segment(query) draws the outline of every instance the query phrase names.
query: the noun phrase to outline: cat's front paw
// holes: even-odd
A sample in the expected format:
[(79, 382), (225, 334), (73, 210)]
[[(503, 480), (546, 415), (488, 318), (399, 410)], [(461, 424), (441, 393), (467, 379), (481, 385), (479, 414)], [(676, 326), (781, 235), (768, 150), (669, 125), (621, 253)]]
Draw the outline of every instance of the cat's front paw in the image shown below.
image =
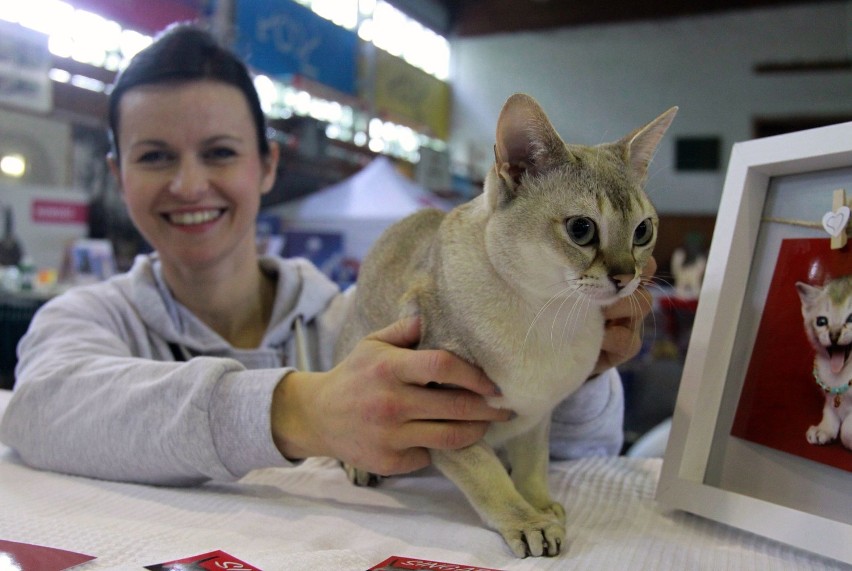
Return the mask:
[(530, 556), (538, 557), (543, 556), (553, 557), (560, 554), (566, 535), (566, 528), (554, 515), (542, 514), (538, 517), (518, 522), (514, 525), (503, 527), (498, 530), (503, 537), (509, 547), (515, 555), (522, 558)]
[(817, 425), (818, 426), (811, 426), (808, 430), (806, 436), (807, 440), (810, 444), (821, 445), (828, 444), (836, 438), (836, 434), (832, 434)]
[(343, 462), (343, 467), (350, 482), (357, 486), (364, 487), (373, 487), (378, 485), (382, 479), (381, 476), (356, 468)]
[(546, 507), (541, 510), (543, 513), (553, 515), (558, 521), (564, 525), (566, 522), (566, 513), (563, 505), (559, 502), (553, 501)]

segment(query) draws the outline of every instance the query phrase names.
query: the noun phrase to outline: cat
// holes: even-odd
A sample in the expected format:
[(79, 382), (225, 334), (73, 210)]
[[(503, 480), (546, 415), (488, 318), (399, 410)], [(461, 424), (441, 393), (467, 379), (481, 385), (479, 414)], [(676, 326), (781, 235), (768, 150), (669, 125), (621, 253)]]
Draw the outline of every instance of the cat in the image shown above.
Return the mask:
[[(640, 284), (640, 270), (652, 254), (659, 219), (643, 188), (649, 163), (676, 113), (676, 106), (617, 142), (591, 147), (564, 143), (537, 102), (526, 94), (515, 94), (506, 101), (498, 117), (494, 163), (484, 182), (484, 193), (448, 212), (424, 209), (393, 225), (377, 240), (362, 264), (353, 300), (336, 348), (335, 361), (342, 359), (361, 337), (400, 318), (418, 313), (421, 317), (420, 348), (443, 348), (480, 367), (501, 388), (502, 396), (488, 399), (493, 407), (513, 410), (517, 415), (509, 422), (493, 423), (483, 441), (459, 451), (430, 450), (432, 463), (461, 489), (487, 525), (497, 530), (517, 557), (558, 555), (565, 537), (565, 510), (548, 492), (549, 430), (552, 408), (587, 381), (599, 356), (604, 326), (601, 308), (633, 293)], [(369, 474), (347, 466), (352, 481), (362, 485), (375, 481)], [(511, 477), (494, 450), (504, 447), (511, 469)]]
[(815, 380), (825, 394), (821, 423), (807, 429), (806, 436), (808, 443), (819, 445), (827, 444), (839, 438), (844, 447), (852, 451), (852, 362), (849, 358), (852, 347), (852, 274), (827, 281), (822, 288), (801, 282), (795, 284), (799, 295), (806, 334), (816, 353), (813, 372)]

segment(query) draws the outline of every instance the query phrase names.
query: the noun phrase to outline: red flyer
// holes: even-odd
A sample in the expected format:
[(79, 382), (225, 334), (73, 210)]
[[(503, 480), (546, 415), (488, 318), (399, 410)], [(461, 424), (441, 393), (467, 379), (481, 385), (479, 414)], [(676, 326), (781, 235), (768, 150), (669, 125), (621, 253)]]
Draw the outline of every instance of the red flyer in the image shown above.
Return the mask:
[(469, 565), (439, 562), (401, 556), (392, 556), (366, 571), (387, 571), (410, 570), (453, 571), (500, 571), (500, 570)]
[(94, 556), (43, 546), (4, 540), (0, 540), (0, 569), (12, 569), (16, 571), (62, 571), (94, 559)]
[(145, 569), (153, 571), (262, 571), (262, 570), (220, 550), (197, 555), (178, 560), (146, 566)]

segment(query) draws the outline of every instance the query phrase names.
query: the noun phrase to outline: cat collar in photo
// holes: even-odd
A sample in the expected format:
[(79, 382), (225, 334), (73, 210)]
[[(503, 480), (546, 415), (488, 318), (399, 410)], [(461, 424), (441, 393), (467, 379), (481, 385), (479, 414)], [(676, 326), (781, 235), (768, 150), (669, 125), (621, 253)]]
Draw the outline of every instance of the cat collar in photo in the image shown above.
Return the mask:
[(833, 403), (835, 408), (839, 408), (842, 396), (852, 387), (852, 380), (848, 381), (846, 384), (834, 387), (825, 384), (819, 376), (817, 367), (815, 363), (813, 373), (814, 378), (821, 389), (826, 393), (834, 396), (834, 401)]

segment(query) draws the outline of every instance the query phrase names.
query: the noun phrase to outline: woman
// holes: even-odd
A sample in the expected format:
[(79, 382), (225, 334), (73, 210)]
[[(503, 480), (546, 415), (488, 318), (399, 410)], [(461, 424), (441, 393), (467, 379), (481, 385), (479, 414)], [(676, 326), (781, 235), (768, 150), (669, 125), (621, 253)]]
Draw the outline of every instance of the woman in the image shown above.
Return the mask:
[[(506, 421), (512, 412), (488, 407), (483, 397), (496, 394), (497, 388), (477, 369), (443, 351), (412, 351), (419, 335), (416, 319), (403, 320), (364, 339), (347, 359), (325, 372), (311, 372), (304, 361), (312, 360), (325, 370), (348, 298), (307, 262), (257, 256), (254, 227), (262, 195), (272, 189), (279, 155), (277, 146), (267, 140), (264, 118), (250, 77), (243, 63), (198, 28), (181, 25), (167, 31), (120, 73), (110, 97), (110, 133), (114, 147), (108, 159), (134, 223), (156, 252), (138, 258), (129, 272), (100, 284), (76, 288), (43, 306), (20, 345), (16, 389), (0, 427), (1, 438), (34, 467), (100, 478), (167, 485), (191, 485), (211, 479), (235, 480), (256, 468), (286, 466), (309, 456), (332, 456), (380, 475), (406, 472), (428, 465), (428, 448), (460, 448), (481, 438), (490, 422)], [(609, 452), (620, 443), (622, 402), (617, 376), (610, 372), (591, 381), (559, 412), (567, 427), (565, 447), (587, 452), (602, 443)], [(626, 307), (608, 335), (600, 368), (617, 364), (635, 352), (635, 319)], [(458, 387), (437, 391), (424, 386), (434, 381)]]

